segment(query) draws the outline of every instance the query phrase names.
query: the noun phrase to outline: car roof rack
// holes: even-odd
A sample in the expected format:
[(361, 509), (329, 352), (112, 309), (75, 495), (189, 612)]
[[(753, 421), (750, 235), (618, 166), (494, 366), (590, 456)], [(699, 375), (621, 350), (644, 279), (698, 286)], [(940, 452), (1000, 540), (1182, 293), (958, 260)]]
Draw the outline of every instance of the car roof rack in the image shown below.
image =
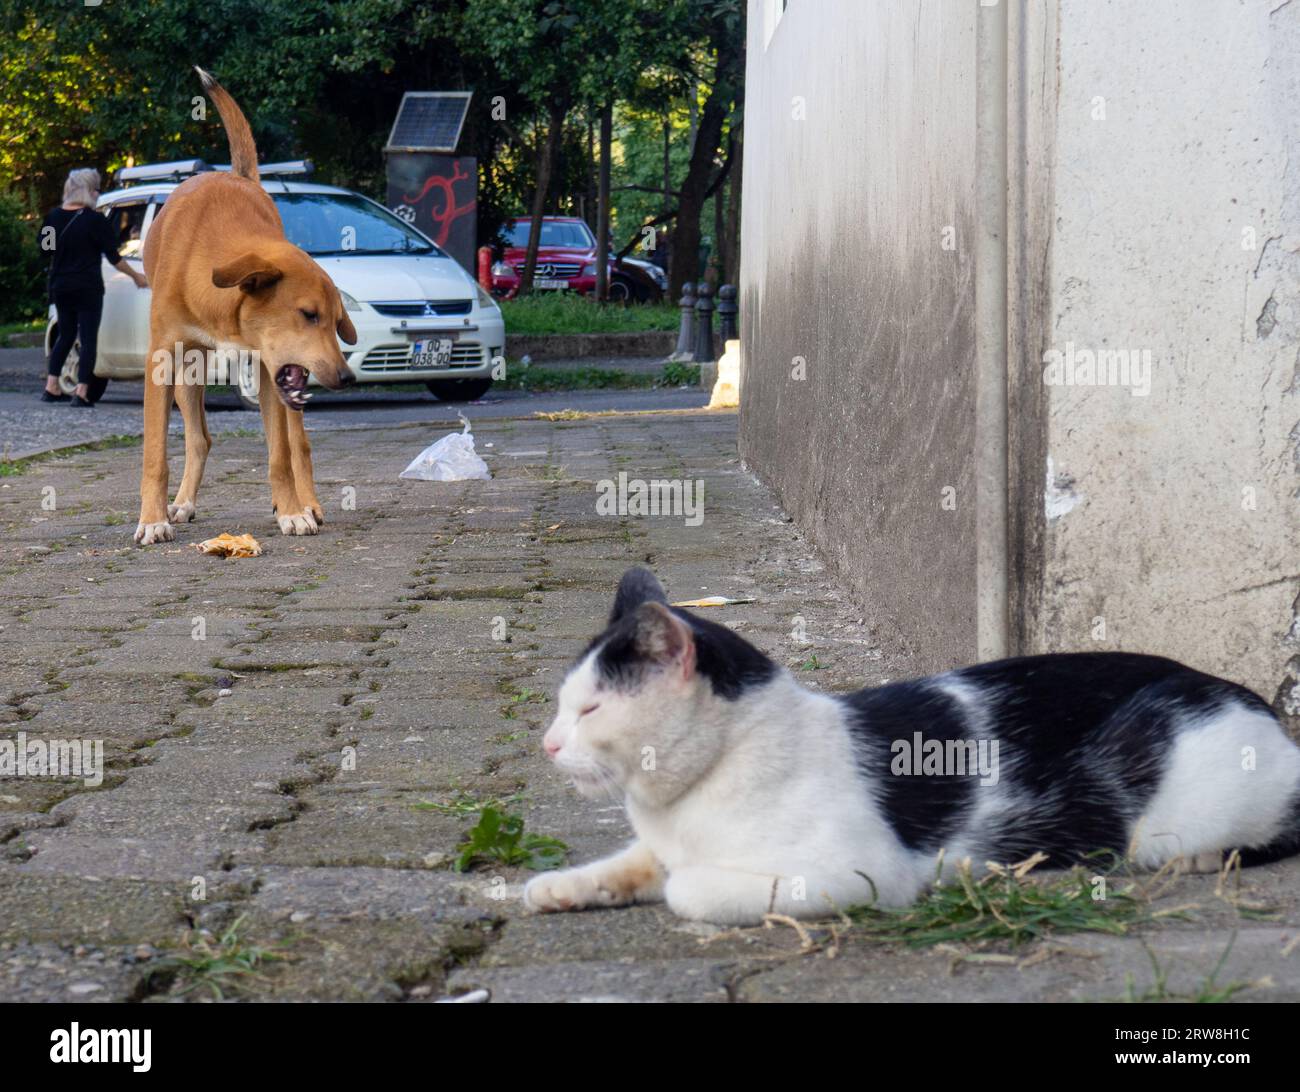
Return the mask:
[[(258, 169), (260, 176), (264, 178), (279, 178), (293, 176), (303, 176), (310, 175), (314, 169), (313, 163), (309, 160), (296, 160), (259, 164)], [(216, 164), (211, 169), (228, 173), (231, 169), (231, 164)]]
[[(230, 172), (231, 168), (229, 164), (210, 165), (200, 158), (185, 160), (164, 162), (121, 168), (116, 175), (116, 184), (122, 187), (168, 181), (179, 181), (197, 174), (212, 171)], [(309, 159), (268, 163), (259, 165), (259, 173), (264, 178), (302, 177), (310, 175), (315, 167)]]
[(177, 181), (211, 169), (203, 159), (195, 159), (157, 163), (121, 168), (116, 175), (116, 184), (121, 186), (173, 180)]

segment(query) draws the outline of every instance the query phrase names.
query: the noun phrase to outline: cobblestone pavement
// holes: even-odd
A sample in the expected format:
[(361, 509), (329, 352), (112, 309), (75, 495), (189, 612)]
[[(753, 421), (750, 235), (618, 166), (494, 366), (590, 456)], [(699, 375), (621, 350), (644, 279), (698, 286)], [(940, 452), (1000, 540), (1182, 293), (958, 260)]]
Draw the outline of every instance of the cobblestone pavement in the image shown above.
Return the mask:
[[(664, 388), (652, 390), (594, 390), (545, 393), (494, 390), (477, 403), (446, 403), (425, 392), (395, 391), (377, 384), (338, 394), (321, 391), (315, 395), (306, 426), (313, 432), (412, 422), (441, 427), (456, 422), (459, 413), (472, 420), (559, 411), (568, 408), (592, 411), (702, 407), (709, 401), (709, 392), (693, 388)], [(142, 428), (141, 384), (111, 384), (108, 394), (92, 410), (39, 402), (39, 386), (23, 391), (0, 390), (0, 459), (22, 459), (36, 453), (100, 441), (110, 437), (139, 435)], [(209, 393), (207, 398), (209, 430), (215, 434), (261, 433), (260, 413), (242, 408), (236, 395)], [(177, 443), (184, 429), (178, 408), (173, 410), (169, 430)]]
[[(494, 481), (444, 484), (398, 481), (397, 474), (429, 438), (419, 427), (321, 433), (314, 439), (318, 482), (328, 521), (317, 538), (282, 538), (273, 530), (260, 436), (217, 437), (196, 522), (165, 547), (134, 548), (137, 451), (99, 450), (56, 458), (0, 480), (1, 738), (104, 739), (107, 769), (103, 785), (29, 776), (0, 779), (0, 1000), (156, 1000), (231, 995), (243, 998), (425, 1000), (482, 987), (494, 1000), (1073, 999), (1120, 997), (1131, 972), (1140, 990), (1152, 982), (1154, 958), (1175, 990), (1197, 990), (1236, 934), (1217, 981), (1243, 985), (1239, 999), (1300, 1000), (1295, 862), (1248, 872), (1242, 894), (1267, 913), (1242, 914), (1205, 876), (1172, 881), (1160, 905), (1198, 907), (1134, 938), (1081, 934), (1016, 949), (952, 947), (912, 951), (818, 929), (813, 952), (786, 926), (729, 931), (677, 921), (660, 906), (534, 918), (518, 902), (526, 869), (496, 866), (460, 874), (448, 867), (471, 820), (454, 813), (458, 799), (506, 799), (532, 831), (564, 839), (577, 863), (618, 846), (629, 833), (619, 807), (582, 801), (546, 764), (539, 745), (564, 668), (605, 618), (616, 579), (629, 563), (652, 564), (676, 598), (716, 593), (757, 599), (715, 614), (820, 687), (842, 690), (909, 671), (895, 641), (849, 600), (735, 455), (734, 415), (691, 412), (481, 421), (475, 433), (494, 470)], [(705, 481), (705, 521), (595, 515), (596, 482), (619, 472)], [(199, 555), (192, 544), (221, 531), (256, 533), (266, 549), (261, 558), (225, 561)], [(215, 979), (202, 960), (218, 949), (247, 961), (251, 973)], [(794, 616), (806, 619), (808, 646), (792, 641)], [(178, 953), (200, 969), (178, 970)]]

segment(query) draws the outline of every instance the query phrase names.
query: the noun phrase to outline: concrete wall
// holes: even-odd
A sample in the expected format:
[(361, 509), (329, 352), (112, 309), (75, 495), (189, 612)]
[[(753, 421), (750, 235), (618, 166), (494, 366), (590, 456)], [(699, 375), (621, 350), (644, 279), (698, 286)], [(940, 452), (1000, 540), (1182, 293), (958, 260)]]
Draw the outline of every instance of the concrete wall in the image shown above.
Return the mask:
[(1160, 652), (1241, 680), (1273, 700), (1283, 682), (1300, 578), (1300, 310), (1300, 111), (1300, 4), (1064, 1), (1059, 6), (1059, 70), (1055, 141), (1055, 215), (1048, 268), (1050, 349), (1114, 349), (1150, 353), (1150, 394), (1136, 397), (1126, 386), (1051, 386), (1046, 390), (1045, 449), (1054, 481), (1042, 470), (1047, 515), (1043, 598), (1027, 629), (1031, 644), (1044, 649), (1110, 647)]
[[(975, 646), (975, 564), (971, 453), (973, 444), (974, 266), (976, 7), (942, 0), (873, 4), (844, 0), (792, 5), (773, 30), (768, 3), (750, 0), (740, 312), (742, 323), (742, 458), (765, 480), (870, 608), (873, 622), (895, 626), (928, 668), (970, 660)], [(955, 491), (956, 511), (941, 508), (945, 486)], [(956, 248), (943, 249), (946, 228)]]
[[(1002, 610), (1008, 651), (1125, 647), (1163, 653), (1237, 679), (1300, 714), (1289, 679), (1300, 672), (1300, 308), (1300, 5), (1261, 1), (1008, 0), (989, 6), (911, 0), (794, 4), (777, 22), (765, 0), (751, 2), (742, 285), (742, 452), (880, 619), (897, 626), (925, 670), (986, 655), (999, 644), (991, 613)], [(1117, 386), (1045, 383), (1045, 361), (1079, 369), (1118, 349), (1138, 362)], [(807, 380), (791, 379), (792, 357), (807, 358)], [(944, 486), (956, 489), (956, 511), (940, 506)], [(945, 226), (955, 228), (956, 250), (939, 245)]]

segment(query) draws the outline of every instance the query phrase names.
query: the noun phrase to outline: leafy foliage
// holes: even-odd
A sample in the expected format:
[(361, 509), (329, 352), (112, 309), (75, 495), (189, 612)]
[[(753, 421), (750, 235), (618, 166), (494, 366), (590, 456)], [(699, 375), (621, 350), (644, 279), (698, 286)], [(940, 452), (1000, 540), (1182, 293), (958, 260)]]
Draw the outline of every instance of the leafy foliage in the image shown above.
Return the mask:
[(0, 252), (5, 258), (0, 264), (0, 322), (16, 321), (44, 315), (47, 302), (46, 291), (46, 257), (39, 248), (36, 228), (39, 220), (29, 202), (17, 193), (0, 191)]
[(493, 806), (485, 806), (480, 813), (479, 822), (465, 834), (465, 841), (453, 866), (457, 872), (467, 871), (477, 862), (494, 861), (507, 866), (524, 866), (538, 871), (559, 868), (564, 862), (567, 851), (567, 845), (556, 838), (524, 832), (524, 820), (520, 816), (504, 813)]

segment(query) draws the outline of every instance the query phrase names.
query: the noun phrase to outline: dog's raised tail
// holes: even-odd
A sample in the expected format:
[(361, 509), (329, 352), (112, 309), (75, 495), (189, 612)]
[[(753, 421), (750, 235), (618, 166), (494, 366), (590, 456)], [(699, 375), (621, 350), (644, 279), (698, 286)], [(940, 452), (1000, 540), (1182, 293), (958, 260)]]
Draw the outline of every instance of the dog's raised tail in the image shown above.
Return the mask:
[(196, 65), (195, 69), (207, 94), (215, 104), (224, 126), (229, 141), (232, 173), (257, 182), (259, 178), (256, 147), (250, 127), (241, 109), (235, 101), (210, 73)]

